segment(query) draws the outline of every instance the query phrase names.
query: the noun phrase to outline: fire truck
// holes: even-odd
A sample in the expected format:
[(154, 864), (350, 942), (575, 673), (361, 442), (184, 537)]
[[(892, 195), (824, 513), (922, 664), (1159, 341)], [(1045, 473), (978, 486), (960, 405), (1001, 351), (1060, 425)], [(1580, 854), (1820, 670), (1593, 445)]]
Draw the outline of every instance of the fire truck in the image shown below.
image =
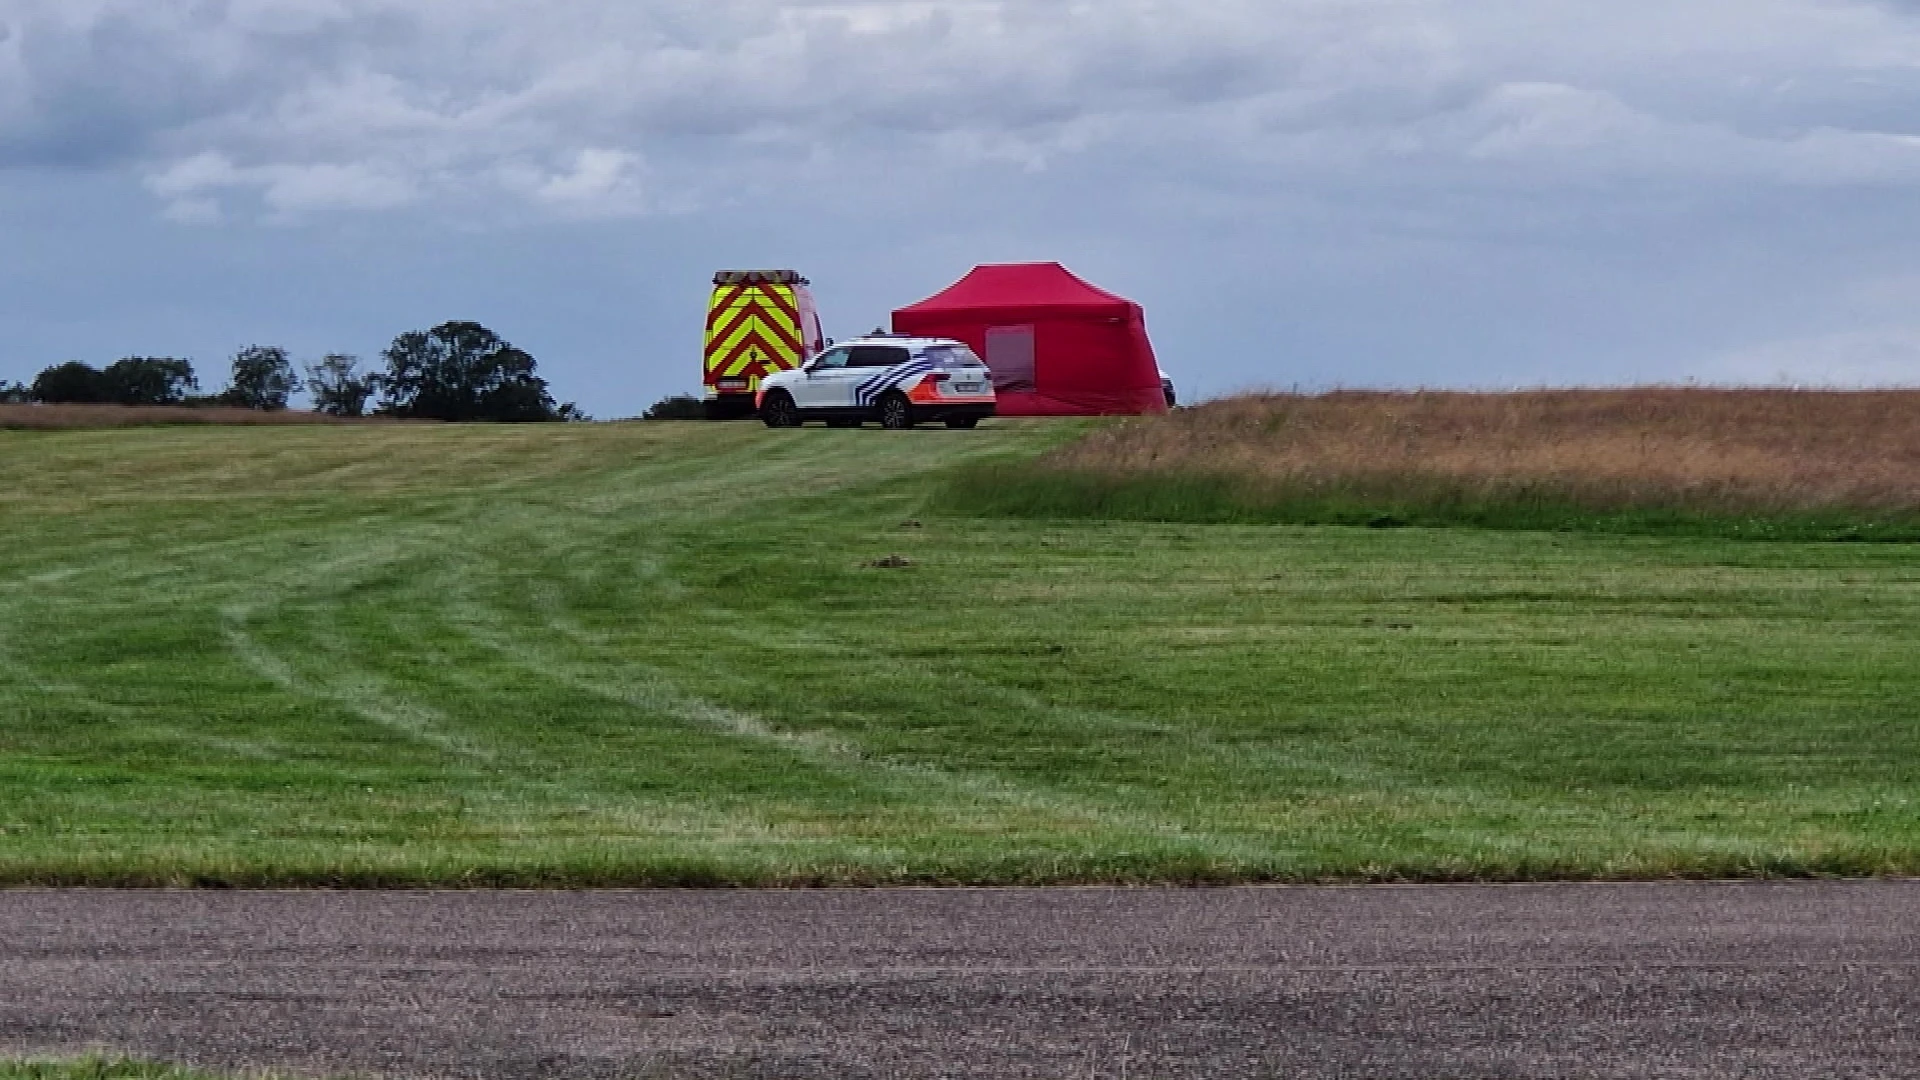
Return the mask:
[(708, 420), (738, 419), (756, 415), (755, 397), (765, 376), (800, 367), (824, 348), (821, 325), (806, 278), (791, 270), (741, 270), (716, 273), (706, 326), (704, 370), (704, 407)]

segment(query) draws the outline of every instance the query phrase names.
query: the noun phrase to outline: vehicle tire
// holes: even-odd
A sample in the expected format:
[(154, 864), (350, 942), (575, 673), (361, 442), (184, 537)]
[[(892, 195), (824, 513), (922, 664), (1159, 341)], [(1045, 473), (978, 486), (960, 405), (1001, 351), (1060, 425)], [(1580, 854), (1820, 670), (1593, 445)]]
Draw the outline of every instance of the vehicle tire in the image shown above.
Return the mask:
[(914, 424), (911, 405), (905, 395), (895, 389), (882, 397), (879, 403), (880, 426), (889, 430), (903, 430), (912, 428)]
[(801, 426), (802, 422), (798, 409), (790, 395), (783, 391), (776, 390), (768, 394), (762, 403), (760, 413), (763, 423), (770, 428), (796, 428)]
[(844, 429), (857, 428), (863, 425), (859, 418), (840, 417), (827, 420), (825, 425), (830, 428)]
[(978, 426), (980, 417), (965, 417), (963, 418), (950, 418), (945, 421), (947, 427), (951, 429), (973, 429)]

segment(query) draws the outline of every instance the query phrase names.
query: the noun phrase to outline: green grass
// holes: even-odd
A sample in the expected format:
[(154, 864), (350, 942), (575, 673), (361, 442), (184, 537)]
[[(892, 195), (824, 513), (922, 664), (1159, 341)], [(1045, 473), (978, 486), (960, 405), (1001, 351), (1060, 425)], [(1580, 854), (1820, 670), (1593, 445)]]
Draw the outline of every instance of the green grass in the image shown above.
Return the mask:
[[(752, 425), (194, 429), (0, 433), (0, 883), (59, 884), (567, 885), (1432, 880), (1916, 873), (1920, 864), (1920, 550), (1900, 545), (1747, 543), (1716, 538), (1042, 520), (938, 514), (955, 469), (1033, 456), (1077, 428), (1004, 422), (976, 432), (766, 431)], [(905, 570), (864, 565), (894, 552), (913, 560)]]
[(222, 1075), (180, 1066), (136, 1060), (92, 1057), (70, 1060), (24, 1060), (0, 1058), (0, 1080), (226, 1080)]
[(1056, 466), (1035, 470), (1013, 463), (988, 463), (957, 469), (939, 495), (938, 505), (951, 512), (981, 516), (1203, 524), (1269, 524), (1441, 528), (1452, 527), (1770, 541), (1920, 543), (1920, 515), (1909, 511), (1834, 508), (1817, 510), (1734, 513), (1647, 505), (1596, 506), (1583, 503), (1558, 488), (1483, 494), (1442, 478), (1404, 478), (1389, 490), (1370, 490), (1358, 481), (1347, 490), (1298, 490), (1239, 475), (1178, 470), (1133, 472)]

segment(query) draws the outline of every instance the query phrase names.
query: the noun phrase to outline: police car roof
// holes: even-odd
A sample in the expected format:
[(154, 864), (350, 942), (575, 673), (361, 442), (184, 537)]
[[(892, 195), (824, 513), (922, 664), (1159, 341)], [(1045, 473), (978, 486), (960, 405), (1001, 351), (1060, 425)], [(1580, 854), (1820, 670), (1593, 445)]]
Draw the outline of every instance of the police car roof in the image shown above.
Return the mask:
[(966, 347), (963, 342), (953, 339), (890, 334), (868, 335), (834, 342), (836, 346), (878, 345), (914, 349), (936, 346), (955, 346)]

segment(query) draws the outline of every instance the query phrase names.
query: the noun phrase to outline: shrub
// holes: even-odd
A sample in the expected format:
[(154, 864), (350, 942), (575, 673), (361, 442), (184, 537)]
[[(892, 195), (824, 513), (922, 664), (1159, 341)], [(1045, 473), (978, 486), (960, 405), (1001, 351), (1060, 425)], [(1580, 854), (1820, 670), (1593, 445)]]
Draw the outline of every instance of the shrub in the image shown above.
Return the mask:
[(705, 418), (705, 407), (701, 399), (688, 395), (682, 394), (669, 396), (658, 400), (642, 414), (642, 420), (700, 420)]

